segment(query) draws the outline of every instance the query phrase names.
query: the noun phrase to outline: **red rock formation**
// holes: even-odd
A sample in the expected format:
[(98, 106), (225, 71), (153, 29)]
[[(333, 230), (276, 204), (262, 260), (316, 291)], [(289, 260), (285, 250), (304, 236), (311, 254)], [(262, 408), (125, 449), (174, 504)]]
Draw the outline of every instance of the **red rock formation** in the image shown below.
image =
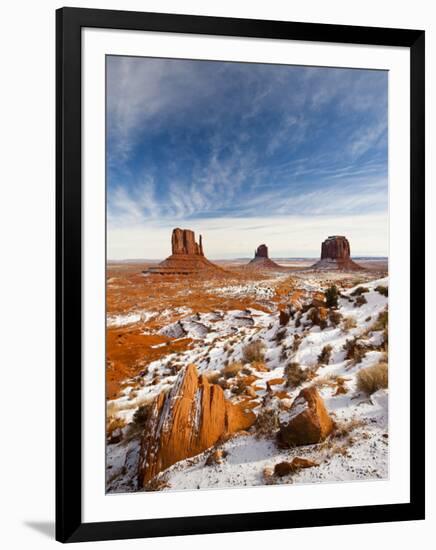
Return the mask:
[(255, 251), (255, 258), (268, 258), (268, 248), (265, 244), (261, 244)]
[(192, 230), (175, 228), (172, 233), (171, 244), (172, 242), (172, 254), (167, 259), (155, 266), (149, 268), (145, 273), (152, 273), (164, 275), (166, 274), (170, 275), (183, 274), (185, 275), (197, 273), (203, 271), (224, 271), (204, 257), (202, 238), (200, 234), (199, 243), (195, 242), (195, 234)]
[(363, 270), (363, 268), (353, 261), (350, 257), (350, 245), (348, 239), (343, 236), (330, 236), (322, 243), (321, 250), (321, 260), (312, 266), (313, 269), (328, 270), (340, 270), (344, 271), (355, 270)]
[(288, 418), (280, 423), (279, 438), (280, 443), (286, 446), (302, 445), (306, 445), (318, 443), (326, 438), (332, 431), (334, 424), (327, 411), (320, 395), (315, 387), (310, 387), (302, 390), (293, 403), (288, 414)]
[(249, 262), (247, 267), (257, 269), (270, 269), (281, 270), (282, 268), (276, 263), (269, 259), (268, 252), (268, 248), (265, 244), (261, 244), (255, 251), (255, 257)]
[(222, 437), (250, 427), (257, 417), (252, 413), (244, 411), (241, 407), (226, 400), (222, 388), (214, 384), (210, 384), (205, 376), (198, 376), (195, 365), (190, 365), (180, 372), (172, 389), (166, 396), (162, 392), (156, 400), (144, 430), (138, 469), (138, 479), (139, 487), (143, 487), (146, 483), (160, 472), (179, 461), (199, 454), (215, 444)]

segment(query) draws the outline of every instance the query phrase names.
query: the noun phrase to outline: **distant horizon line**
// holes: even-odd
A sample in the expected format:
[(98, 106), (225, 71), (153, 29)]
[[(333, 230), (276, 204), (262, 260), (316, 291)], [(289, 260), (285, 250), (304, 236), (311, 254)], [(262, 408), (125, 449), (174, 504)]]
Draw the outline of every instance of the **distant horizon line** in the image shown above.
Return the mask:
[[(121, 258), (117, 259), (109, 258), (106, 259), (107, 262), (125, 262), (129, 261), (133, 262), (148, 261), (160, 262), (165, 260), (165, 256), (161, 258)], [(319, 260), (319, 255), (315, 256), (271, 256), (270, 259), (277, 260)], [(388, 260), (389, 256), (379, 255), (358, 255), (349, 257), (352, 259), (358, 260), (367, 259)], [(207, 257), (212, 261), (232, 261), (239, 260), (250, 261), (254, 257), (242, 257), (227, 258)]]

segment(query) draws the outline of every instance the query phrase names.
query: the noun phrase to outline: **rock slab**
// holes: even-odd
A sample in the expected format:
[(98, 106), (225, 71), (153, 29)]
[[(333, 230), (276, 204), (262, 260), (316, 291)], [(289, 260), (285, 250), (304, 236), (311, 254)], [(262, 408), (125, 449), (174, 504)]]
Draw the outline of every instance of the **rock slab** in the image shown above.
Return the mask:
[(215, 384), (210, 384), (205, 376), (198, 374), (195, 365), (190, 365), (180, 372), (172, 389), (167, 395), (161, 393), (155, 401), (150, 415), (144, 427), (138, 470), (138, 484), (140, 488), (162, 471), (179, 461), (201, 453), (215, 444), (220, 438), (247, 428), (253, 424), (256, 418), (254, 413), (246, 411), (241, 407), (226, 400), (222, 388)]

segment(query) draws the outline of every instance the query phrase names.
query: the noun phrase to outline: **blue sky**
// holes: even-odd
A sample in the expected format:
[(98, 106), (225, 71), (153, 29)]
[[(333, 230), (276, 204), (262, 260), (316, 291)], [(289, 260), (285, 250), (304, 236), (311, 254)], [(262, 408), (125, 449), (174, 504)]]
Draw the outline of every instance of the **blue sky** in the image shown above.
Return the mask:
[(350, 240), (352, 255), (387, 255), (388, 238), (387, 119), (387, 72), (380, 71), (219, 62), (120, 57), (111, 57), (107, 61), (107, 178), (108, 200), (108, 258), (163, 258), (170, 253), (170, 235), (173, 227), (190, 228), (203, 235), (205, 250), (210, 258), (248, 257), (259, 243), (267, 243), (272, 256), (318, 256), (322, 239), (332, 234), (346, 234)]

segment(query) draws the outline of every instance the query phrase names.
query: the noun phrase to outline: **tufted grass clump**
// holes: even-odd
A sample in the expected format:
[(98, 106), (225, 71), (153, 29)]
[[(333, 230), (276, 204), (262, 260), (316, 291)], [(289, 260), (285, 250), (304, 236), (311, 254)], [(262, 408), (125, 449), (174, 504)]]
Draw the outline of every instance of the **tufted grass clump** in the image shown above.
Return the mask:
[(242, 352), (243, 356), (243, 362), (250, 363), (264, 361), (265, 349), (265, 344), (259, 340), (256, 340), (248, 344), (244, 347)]
[(330, 361), (331, 355), (331, 354), (333, 350), (332, 346), (330, 344), (326, 344), (322, 349), (320, 354), (318, 356), (318, 363), (328, 365)]
[(295, 388), (308, 380), (310, 375), (309, 369), (303, 369), (298, 362), (290, 362), (285, 366), (284, 371), (284, 377), (286, 381), (286, 385), (291, 388)]
[(362, 392), (368, 395), (371, 395), (380, 389), (388, 388), (388, 366), (386, 362), (381, 362), (375, 365), (361, 369), (357, 375), (357, 388)]

